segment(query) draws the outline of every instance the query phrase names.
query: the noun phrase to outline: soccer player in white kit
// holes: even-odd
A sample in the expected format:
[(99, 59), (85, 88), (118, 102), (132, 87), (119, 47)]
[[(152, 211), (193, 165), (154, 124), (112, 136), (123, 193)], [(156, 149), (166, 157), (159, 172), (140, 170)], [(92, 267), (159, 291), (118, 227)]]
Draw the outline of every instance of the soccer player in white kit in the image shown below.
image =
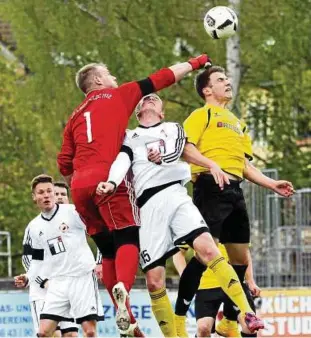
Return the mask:
[(26, 276), (17, 278), (16, 284), (24, 282), (36, 283), (41, 288), (47, 288), (47, 293), (44, 298), (44, 303), (41, 312), (38, 336), (45, 337), (51, 336), (60, 321), (72, 321), (72, 317), (76, 318), (76, 322), (81, 325), (87, 337), (96, 337), (96, 322), (101, 318), (102, 310), (99, 298), (97, 279), (94, 272), (95, 262), (92, 252), (87, 243), (84, 224), (72, 204), (55, 204), (54, 188), (52, 178), (46, 175), (40, 175), (34, 179), (32, 184), (34, 200), (40, 208), (42, 212), (29, 223), (26, 238), (31, 256)]
[[(44, 300), (47, 292), (47, 288), (41, 288), (36, 282), (32, 282), (27, 285), (24, 282), (24, 275), (20, 275), (15, 277), (15, 281), (20, 280), (21, 284), (18, 284), (18, 287), (29, 287), (29, 299), (34, 328), (35, 333), (37, 334), (39, 330), (40, 315), (44, 304)], [(59, 323), (59, 325), (56, 330), (53, 334), (54, 337), (78, 337), (78, 324), (71, 322), (64, 321)], [(31, 239), (29, 236), (29, 226), (27, 226), (24, 233), (22, 263), (26, 272), (28, 271), (32, 258), (31, 245)], [(54, 190), (56, 199), (58, 204), (69, 204), (68, 192), (68, 188), (65, 182), (54, 182)], [(40, 205), (37, 206), (40, 208)], [(37, 178), (33, 179), (36, 180)]]
[[(241, 322), (249, 316), (255, 316), (248, 303), (236, 273), (220, 253), (201, 214), (193, 203), (184, 186), (191, 179), (190, 166), (186, 163), (179, 160), (187, 146), (185, 133), (178, 123), (162, 122), (164, 116), (161, 99), (155, 94), (150, 94), (142, 99), (137, 108), (137, 115), (140, 125), (133, 130), (127, 130), (124, 142), (120, 152), (111, 168), (107, 182), (101, 182), (96, 190), (98, 194), (112, 193), (123, 179), (130, 167), (133, 175), (132, 181), (137, 199), (137, 204), (140, 209), (141, 226), (140, 233), (140, 263), (143, 270), (146, 274), (147, 287), (151, 298), (152, 310), (165, 337), (177, 336), (174, 321), (174, 313), (166, 293), (165, 284), (165, 263), (167, 258), (177, 251), (177, 247), (186, 243), (193, 247), (201, 261), (213, 271), (222, 288), (241, 310)], [(229, 183), (228, 178), (215, 163), (194, 150), (191, 157), (194, 163), (208, 168), (220, 186), (225, 182)], [(159, 153), (157, 164), (148, 160)]]

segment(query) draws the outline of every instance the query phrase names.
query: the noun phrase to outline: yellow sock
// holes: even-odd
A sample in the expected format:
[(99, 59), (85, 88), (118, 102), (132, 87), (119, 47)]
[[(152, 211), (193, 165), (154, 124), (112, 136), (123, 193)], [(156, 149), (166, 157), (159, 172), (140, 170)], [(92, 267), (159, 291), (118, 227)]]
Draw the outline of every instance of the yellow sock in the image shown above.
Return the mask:
[(175, 314), (175, 323), (177, 335), (178, 337), (187, 338), (189, 337), (187, 332), (186, 325), (186, 316), (180, 316)]
[(152, 311), (165, 338), (166, 337), (177, 337), (177, 334), (174, 319), (174, 314), (172, 306), (170, 301), (167, 295), (165, 287), (161, 289), (153, 292), (149, 292), (151, 299)]
[(237, 275), (232, 266), (228, 264), (224, 257), (218, 256), (208, 263), (208, 267), (212, 270), (216, 277), (220, 285), (223, 290), (238, 307), (242, 313), (249, 312), (253, 312), (250, 306), (240, 283)]

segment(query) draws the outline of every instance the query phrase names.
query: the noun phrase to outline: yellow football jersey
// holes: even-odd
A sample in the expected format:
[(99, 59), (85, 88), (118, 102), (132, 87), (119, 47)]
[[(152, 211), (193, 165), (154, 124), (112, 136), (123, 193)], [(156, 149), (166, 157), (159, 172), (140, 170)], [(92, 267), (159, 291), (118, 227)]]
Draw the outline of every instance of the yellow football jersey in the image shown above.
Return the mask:
[[(243, 178), (243, 172), (245, 164), (245, 156), (252, 159), (252, 151), (251, 140), (248, 134), (246, 125), (242, 122), (231, 112), (227, 109), (217, 106), (206, 104), (205, 106), (198, 109), (191, 113), (184, 123), (184, 127), (187, 137), (188, 142), (193, 143), (204, 156), (214, 161), (225, 171), (238, 177)], [(207, 171), (207, 169), (196, 165), (191, 165), (192, 174), (196, 174)]]
[[(211, 269), (207, 268), (205, 272), (203, 274), (200, 281), (199, 289), (204, 289), (219, 288), (220, 286), (218, 281)], [(224, 245), (219, 243), (218, 246), (219, 249), (224, 258), (228, 261), (228, 257), (227, 252)]]

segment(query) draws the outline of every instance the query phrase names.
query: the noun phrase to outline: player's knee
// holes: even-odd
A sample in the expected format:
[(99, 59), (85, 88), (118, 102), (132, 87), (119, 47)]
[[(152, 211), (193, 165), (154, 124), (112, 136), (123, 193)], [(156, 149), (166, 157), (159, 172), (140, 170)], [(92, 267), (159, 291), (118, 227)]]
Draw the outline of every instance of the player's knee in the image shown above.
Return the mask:
[(199, 236), (193, 241), (193, 247), (194, 249), (198, 254), (201, 260), (205, 263), (210, 261), (221, 254), (215, 243), (212, 237), (209, 233), (204, 233)]
[(83, 333), (84, 331), (84, 336), (89, 337), (96, 337), (96, 324), (92, 321), (85, 321), (82, 323)]
[(211, 335), (211, 328), (209, 324), (203, 321), (202, 321), (198, 323), (197, 324), (197, 336), (200, 337), (210, 337)]
[(147, 284), (147, 288), (149, 292), (155, 292), (163, 288), (164, 287), (163, 283), (155, 282), (156, 281), (152, 281), (148, 283)]
[(165, 287), (164, 281), (163, 280), (151, 279), (149, 280), (147, 280), (147, 287), (149, 292), (154, 292), (161, 289)]
[(86, 330), (85, 333), (86, 337), (96, 337), (96, 330), (94, 328), (90, 328)]
[(95, 337), (96, 335), (96, 330), (94, 326), (88, 325), (84, 325), (83, 328), (84, 336), (89, 337)]
[(37, 334), (37, 337), (49, 337), (51, 336), (48, 330), (42, 329), (41, 328)]
[(153, 275), (155, 274), (149, 274), (149, 276), (147, 271), (146, 278), (146, 282), (147, 288), (149, 292), (154, 292), (161, 289), (165, 287), (165, 281), (163, 277), (164, 276)]

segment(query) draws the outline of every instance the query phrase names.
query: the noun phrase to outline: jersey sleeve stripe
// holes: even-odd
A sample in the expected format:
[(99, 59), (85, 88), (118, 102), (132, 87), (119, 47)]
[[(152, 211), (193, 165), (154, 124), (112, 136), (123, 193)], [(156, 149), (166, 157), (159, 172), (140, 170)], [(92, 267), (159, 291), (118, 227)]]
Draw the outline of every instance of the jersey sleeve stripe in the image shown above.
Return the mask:
[(185, 143), (185, 133), (182, 127), (178, 124), (176, 124), (178, 131), (178, 135), (175, 144), (175, 151), (172, 153), (162, 157), (162, 160), (167, 163), (168, 163), (172, 162), (176, 160), (181, 156)]
[(165, 156), (163, 156), (162, 160), (164, 160), (164, 161), (171, 158), (172, 157), (176, 157), (176, 156), (178, 152), (178, 148), (179, 142), (181, 135), (180, 129), (178, 124), (176, 124), (178, 133), (175, 143), (175, 151), (172, 153), (168, 154)]
[(23, 255), (22, 258), (22, 263), (24, 268), (26, 272), (28, 271), (30, 266), (30, 262), (29, 258), (25, 255)]
[(28, 227), (28, 231), (26, 228), (27, 233), (26, 238), (23, 243), (23, 249), (22, 260), (22, 264), (26, 272), (29, 270), (30, 265), (32, 257), (32, 249), (31, 245), (32, 241), (30, 235), (30, 230)]
[(44, 281), (43, 280), (41, 277), (37, 276), (35, 280), (38, 284), (40, 284)]

